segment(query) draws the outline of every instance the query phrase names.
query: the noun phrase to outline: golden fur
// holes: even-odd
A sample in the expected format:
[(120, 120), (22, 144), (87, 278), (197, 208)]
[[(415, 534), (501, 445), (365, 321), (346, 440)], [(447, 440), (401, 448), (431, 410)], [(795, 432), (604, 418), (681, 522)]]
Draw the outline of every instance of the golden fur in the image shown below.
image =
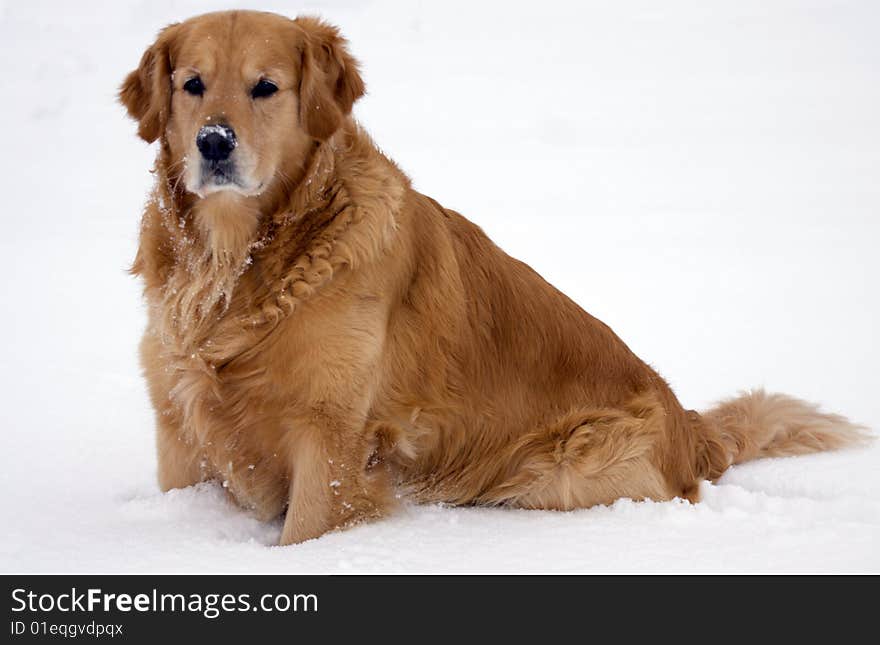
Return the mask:
[[(565, 509), (608, 503), (620, 497), (696, 500), (699, 481), (718, 477), (731, 463), (764, 455), (797, 454), (849, 444), (863, 437), (858, 427), (794, 399), (755, 391), (702, 415), (683, 409), (668, 385), (612, 332), (522, 263), (506, 255), (472, 222), (412, 189), (407, 178), (350, 118), (351, 106), (365, 90), (357, 66), (335, 28), (312, 18), (289, 19), (253, 11), (208, 14), (165, 28), (124, 83), (119, 96), (147, 141), (159, 141), (154, 195), (145, 210), (134, 272), (143, 278), (150, 317), (140, 350), (156, 417), (160, 484), (163, 490), (220, 479), (233, 498), (266, 519), (286, 513), (281, 543), (298, 542), (391, 510), (399, 494), (421, 501)], [(244, 188), (200, 194), (192, 189), (195, 134), (202, 126), (223, 121), (236, 129)], [(269, 99), (251, 99), (247, 88), (268, 73), (280, 90)], [(194, 97), (180, 88), (196, 72), (206, 83), (204, 95)]]

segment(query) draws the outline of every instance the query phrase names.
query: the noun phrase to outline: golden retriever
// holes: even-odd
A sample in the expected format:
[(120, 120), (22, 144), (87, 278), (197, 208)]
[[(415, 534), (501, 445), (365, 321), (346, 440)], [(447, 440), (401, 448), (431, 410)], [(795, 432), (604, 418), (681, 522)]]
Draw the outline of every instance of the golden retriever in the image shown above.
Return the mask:
[(238, 503), (266, 519), (286, 514), (280, 543), (295, 543), (389, 512), (399, 497), (422, 501), (565, 510), (612, 502), (618, 498), (697, 501), (699, 481), (716, 478), (733, 463), (765, 455), (790, 455), (848, 445), (865, 438), (861, 428), (793, 398), (755, 391), (702, 414), (684, 409), (665, 381), (607, 328), (525, 265), (503, 253), (473, 222), (413, 189), (405, 175), (351, 118), (352, 105), (366, 90), (357, 65), (337, 29), (315, 18), (290, 19), (267, 13), (235, 11), (207, 14), (165, 28), (125, 80), (118, 95), (147, 142), (159, 141), (154, 194), (145, 209), (133, 272), (143, 278), (150, 316), (141, 346), (142, 362), (156, 414), (159, 482), (163, 491), (216, 478)]

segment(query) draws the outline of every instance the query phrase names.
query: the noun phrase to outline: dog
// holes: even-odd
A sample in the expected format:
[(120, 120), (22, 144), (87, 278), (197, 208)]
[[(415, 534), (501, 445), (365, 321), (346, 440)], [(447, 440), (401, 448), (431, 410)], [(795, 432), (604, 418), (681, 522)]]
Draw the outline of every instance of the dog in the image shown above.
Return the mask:
[(155, 188), (143, 214), (139, 246), (131, 271), (143, 279), (149, 318), (141, 345), (142, 364), (156, 418), (159, 485), (162, 491), (217, 479), (236, 502), (266, 520), (284, 516), (280, 544), (298, 543), (391, 512), (400, 498), (424, 502), (565, 510), (611, 503), (618, 498), (698, 501), (700, 481), (716, 479), (732, 464), (763, 456), (793, 455), (857, 444), (869, 437), (862, 427), (797, 399), (757, 389), (701, 413), (683, 408), (667, 383), (608, 328), (550, 285), (528, 266), (504, 254), (473, 222), (413, 189), (406, 175), (382, 154), (350, 114), (365, 88), (358, 66), (339, 30), (317, 18), (234, 11), (206, 14), (164, 28), (123, 83), (118, 96), (146, 142), (158, 142)]

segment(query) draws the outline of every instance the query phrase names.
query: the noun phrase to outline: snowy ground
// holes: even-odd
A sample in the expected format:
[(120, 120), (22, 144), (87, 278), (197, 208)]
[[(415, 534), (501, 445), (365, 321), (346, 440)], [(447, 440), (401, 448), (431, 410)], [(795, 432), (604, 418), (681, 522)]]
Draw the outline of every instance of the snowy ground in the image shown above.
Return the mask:
[[(880, 167), (879, 4), (871, 2), (652, 2), (361, 2), (354, 0), (299, 6), (291, 2), (234, 2), (288, 13), (317, 12), (342, 26), (362, 64), (370, 95), (356, 107), (357, 116), (425, 192), (472, 218), (509, 252), (523, 259), (607, 323), (671, 381), (685, 405), (698, 408), (744, 387), (759, 385), (808, 398), (880, 430), (878, 314)], [(297, 546), (272, 549), (281, 525), (262, 524), (227, 504), (216, 485), (160, 494), (155, 483), (152, 420), (135, 354), (144, 319), (139, 284), (124, 272), (134, 255), (140, 208), (149, 189), (152, 154), (114, 100), (114, 91), (161, 25), (231, 3), (184, 1), (80, 2), (0, 1), (0, 100), (3, 132), (0, 332), (3, 336), (0, 571), (171, 572), (879, 572), (880, 562), (880, 447), (748, 464), (731, 470), (698, 504), (617, 502), (614, 506), (564, 513), (409, 506), (393, 518)]]

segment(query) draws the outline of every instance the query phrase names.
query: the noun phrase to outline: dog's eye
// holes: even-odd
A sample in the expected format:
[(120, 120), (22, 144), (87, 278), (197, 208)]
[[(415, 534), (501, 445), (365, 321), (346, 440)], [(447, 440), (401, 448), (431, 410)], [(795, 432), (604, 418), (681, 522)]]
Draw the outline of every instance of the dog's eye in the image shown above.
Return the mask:
[(260, 98), (267, 97), (278, 91), (278, 87), (270, 81), (264, 79), (259, 81), (253, 88), (251, 94), (253, 98)]
[(204, 93), (205, 89), (200, 77), (195, 77), (186, 81), (183, 86), (183, 89), (187, 92), (193, 95), (200, 96)]

